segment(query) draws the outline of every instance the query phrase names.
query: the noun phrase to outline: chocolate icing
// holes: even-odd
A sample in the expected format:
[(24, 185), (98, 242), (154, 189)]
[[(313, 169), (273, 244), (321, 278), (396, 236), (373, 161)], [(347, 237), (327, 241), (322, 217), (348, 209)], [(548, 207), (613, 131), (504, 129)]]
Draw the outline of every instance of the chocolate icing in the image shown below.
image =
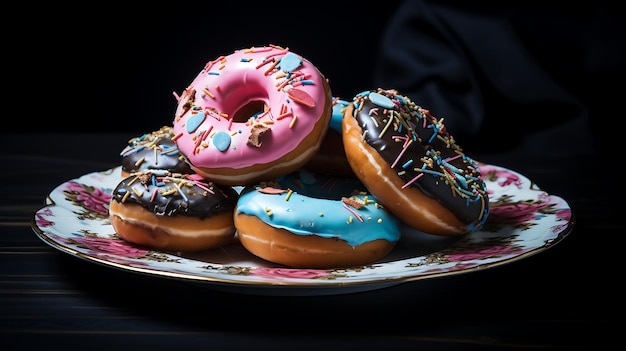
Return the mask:
[(176, 145), (172, 138), (174, 136), (172, 127), (164, 126), (161, 128), (151, 133), (132, 138), (128, 142), (128, 144), (120, 154), (122, 157), (122, 170), (126, 172), (131, 173), (153, 169), (162, 169), (182, 174), (194, 173), (188, 164), (178, 150)]
[(205, 180), (194, 174), (176, 174), (162, 170), (138, 172), (122, 180), (112, 192), (112, 200), (121, 203), (135, 203), (159, 216), (174, 216), (179, 215), (206, 218), (228, 211), (234, 211), (239, 195), (232, 187), (219, 185)]
[[(360, 93), (353, 98), (354, 109), (353, 114), (364, 132), (364, 139), (396, 172), (401, 179), (409, 186), (419, 189), (428, 196), (434, 198), (451, 211), (462, 221), (474, 225), (469, 230), (476, 230), (484, 224), (489, 211), (486, 185), (480, 177), (480, 171), (476, 162), (464, 154), (453, 138), (446, 130), (442, 120), (438, 120), (427, 110), (414, 103), (408, 97), (400, 95), (394, 90), (377, 89)], [(403, 151), (408, 140), (412, 141)]]

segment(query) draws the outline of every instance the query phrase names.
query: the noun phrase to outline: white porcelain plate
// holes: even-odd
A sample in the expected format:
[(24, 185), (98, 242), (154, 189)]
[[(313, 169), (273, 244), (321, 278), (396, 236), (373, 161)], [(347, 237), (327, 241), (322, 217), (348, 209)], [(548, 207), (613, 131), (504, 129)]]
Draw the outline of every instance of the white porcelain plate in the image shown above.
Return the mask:
[(410, 228), (404, 228), (400, 240), (392, 252), (383, 259), (369, 265), (336, 269), (291, 269), (259, 259), (248, 252), (236, 241), (224, 248), (191, 254), (156, 251), (128, 243), (117, 236), (108, 219), (108, 208), (111, 191), (121, 179), (119, 167), (87, 174), (59, 185), (47, 197), (45, 206), (35, 213), (32, 223), (33, 230), (44, 242), (61, 251), (92, 262), (119, 269), (164, 278), (173, 278), (202, 284), (214, 289), (249, 294), (284, 295), (317, 295), (340, 294), (377, 289), (426, 278), (470, 272), (511, 262), (545, 250), (565, 238), (574, 227), (574, 217), (566, 201), (542, 190), (528, 178), (514, 171), (494, 165), (481, 164), (481, 172), (486, 182), (490, 197), (491, 209), (488, 222), (482, 230), (459, 237), (441, 237), (418, 232)]

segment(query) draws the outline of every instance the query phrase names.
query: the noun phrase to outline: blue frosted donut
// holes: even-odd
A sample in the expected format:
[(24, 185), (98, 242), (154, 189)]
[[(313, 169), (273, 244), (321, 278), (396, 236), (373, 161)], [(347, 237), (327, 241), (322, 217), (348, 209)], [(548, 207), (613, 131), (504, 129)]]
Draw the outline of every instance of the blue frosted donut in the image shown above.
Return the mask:
[(371, 196), (361, 182), (355, 178), (340, 178), (301, 170), (271, 181), (261, 183), (242, 189), (234, 217), (239, 239), (244, 247), (257, 256), (269, 261), (294, 267), (317, 268), (343, 267), (368, 264), (382, 258), (392, 250), (400, 236), (401, 222), (382, 207), (375, 198)]

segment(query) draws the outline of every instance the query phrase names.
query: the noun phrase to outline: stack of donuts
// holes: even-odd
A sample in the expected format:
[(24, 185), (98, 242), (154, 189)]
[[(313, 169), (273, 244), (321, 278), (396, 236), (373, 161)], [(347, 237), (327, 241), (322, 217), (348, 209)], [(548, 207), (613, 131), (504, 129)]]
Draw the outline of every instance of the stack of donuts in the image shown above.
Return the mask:
[(178, 103), (173, 120), (171, 141), (191, 171), (180, 172), (170, 169), (151, 169), (131, 173), (114, 189), (110, 209), (111, 222), (119, 236), (134, 243), (164, 250), (183, 251), (211, 250), (236, 241), (252, 254), (270, 262), (296, 268), (336, 268), (370, 264), (385, 257), (400, 239), (402, 225), (433, 235), (456, 236), (479, 230), (489, 215), (489, 199), (477, 163), (463, 152), (440, 119), (393, 89), (364, 90), (349, 101), (333, 97), (328, 80), (311, 62), (286, 48), (270, 45), (239, 50), (208, 62), (180, 95), (176, 95)]

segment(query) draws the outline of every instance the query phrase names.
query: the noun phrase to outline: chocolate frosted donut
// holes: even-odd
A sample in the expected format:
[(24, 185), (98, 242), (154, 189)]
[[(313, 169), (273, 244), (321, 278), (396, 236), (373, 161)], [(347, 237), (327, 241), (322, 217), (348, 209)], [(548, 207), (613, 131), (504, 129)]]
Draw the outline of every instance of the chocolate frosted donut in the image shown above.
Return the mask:
[(154, 170), (146, 172), (138, 172), (122, 180), (113, 190), (109, 211), (111, 223), (118, 235), (130, 242), (158, 249), (177, 251), (196, 251), (218, 247), (224, 245), (233, 239), (235, 232), (233, 215), (239, 195), (232, 187), (222, 186), (206, 181), (196, 174), (180, 175), (161, 170)]
[(180, 153), (175, 143), (172, 139), (174, 135), (172, 126), (163, 126), (158, 130), (132, 138), (128, 141), (128, 145), (121, 151), (122, 161), (121, 173), (122, 177), (126, 177), (135, 172), (156, 169), (162, 169), (177, 173), (187, 174), (194, 173), (185, 159)]
[(466, 155), (450, 134), (446, 130), (442, 120), (437, 120), (430, 112), (393, 90), (378, 89), (363, 92), (355, 96), (351, 104), (346, 110), (343, 122), (344, 146), (348, 160), (356, 175), (379, 201), (406, 223), (417, 229), (428, 233), (442, 235), (458, 235), (481, 229), (489, 214), (489, 199), (477, 163)]

